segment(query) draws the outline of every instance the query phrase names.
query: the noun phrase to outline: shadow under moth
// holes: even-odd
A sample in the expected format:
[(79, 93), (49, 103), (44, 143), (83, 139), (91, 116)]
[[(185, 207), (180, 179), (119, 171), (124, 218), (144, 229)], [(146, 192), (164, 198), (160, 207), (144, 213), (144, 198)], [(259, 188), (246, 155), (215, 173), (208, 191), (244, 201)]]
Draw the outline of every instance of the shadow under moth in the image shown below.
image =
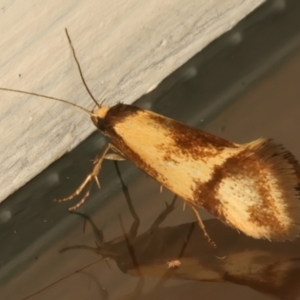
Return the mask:
[(70, 200), (76, 196), (84, 193), (80, 201), (69, 209), (74, 210), (84, 203), (90, 193), (91, 187), (95, 183), (100, 187), (98, 176), (104, 159), (119, 160), (128, 159), (162, 185), (180, 197), (191, 207), (204, 234), (210, 242), (214, 244), (205, 229), (197, 209), (202, 207), (228, 225), (254, 238), (262, 238), (275, 241), (292, 240), (299, 236), (300, 226), (300, 167), (294, 156), (282, 146), (269, 139), (260, 139), (244, 144), (234, 143), (153, 112), (130, 105), (119, 103), (111, 107), (100, 105), (93, 96), (84, 80), (76, 54), (70, 38), (66, 29), (67, 37), (82, 80), (88, 92), (97, 106), (95, 110), (90, 111), (80, 106), (61, 99), (14, 89), (0, 88), (1, 90), (10, 91), (42, 97), (67, 103), (81, 109), (89, 114), (93, 123), (102, 134), (111, 140), (94, 161), (93, 169), (76, 191), (68, 197), (56, 201), (60, 202)]

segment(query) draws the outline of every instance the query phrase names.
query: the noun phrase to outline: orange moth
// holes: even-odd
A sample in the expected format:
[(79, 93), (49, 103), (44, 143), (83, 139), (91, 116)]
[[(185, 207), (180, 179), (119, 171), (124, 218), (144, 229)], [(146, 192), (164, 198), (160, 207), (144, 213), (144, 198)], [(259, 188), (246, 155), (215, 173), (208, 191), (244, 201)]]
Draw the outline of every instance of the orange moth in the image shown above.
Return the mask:
[(131, 105), (117, 104), (111, 107), (99, 105), (92, 95), (84, 80), (72, 43), (66, 30), (67, 37), (85, 87), (98, 107), (97, 110), (91, 111), (77, 105), (61, 99), (13, 89), (0, 88), (4, 90), (44, 97), (67, 103), (83, 110), (89, 114), (92, 121), (99, 131), (110, 139), (109, 143), (95, 159), (92, 171), (74, 193), (68, 197), (57, 200), (58, 202), (70, 200), (86, 191), (81, 199), (71, 210), (78, 208), (88, 197), (92, 186), (95, 182), (100, 187), (98, 176), (104, 159), (120, 160), (127, 159), (168, 189), (183, 199), (192, 209), (200, 226), (208, 240), (213, 243), (206, 232), (197, 209), (200, 207), (205, 209), (225, 223), (252, 237), (278, 241), (292, 240), (298, 237), (300, 229), (300, 167), (293, 155), (281, 146), (268, 139), (259, 139), (246, 144), (240, 144), (234, 143), (166, 117)]

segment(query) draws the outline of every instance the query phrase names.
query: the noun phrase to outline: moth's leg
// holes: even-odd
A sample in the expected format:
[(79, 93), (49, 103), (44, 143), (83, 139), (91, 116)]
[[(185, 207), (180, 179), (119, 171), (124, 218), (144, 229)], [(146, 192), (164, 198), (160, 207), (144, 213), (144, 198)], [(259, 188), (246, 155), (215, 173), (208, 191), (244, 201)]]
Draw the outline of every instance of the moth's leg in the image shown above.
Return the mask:
[(105, 155), (105, 159), (109, 160), (118, 161), (122, 161), (127, 159), (120, 153), (112, 152), (114, 153), (108, 153)]
[(81, 206), (83, 204), (90, 194), (91, 189), (94, 182), (94, 180), (99, 188), (100, 188), (100, 184), (97, 175), (98, 177), (99, 171), (100, 173), (102, 163), (106, 156), (106, 155), (110, 149), (114, 150), (116, 148), (111, 144), (109, 143), (104, 149), (96, 158), (93, 163), (94, 165), (92, 171), (86, 178), (83, 182), (77, 189), (74, 193), (67, 197), (54, 200), (57, 202), (61, 202), (68, 201), (81, 194), (81, 193), (86, 186), (88, 186), (88, 188), (82, 199), (74, 206), (69, 208), (69, 210), (74, 210)]
[[(104, 241), (102, 232), (97, 226), (92, 219), (92, 218), (87, 215), (77, 212), (70, 212), (76, 214), (84, 218), (85, 219), (85, 223), (88, 222), (91, 224), (96, 241), (95, 240), (96, 246), (97, 247), (92, 247), (84, 245), (78, 245), (70, 246), (63, 248), (59, 251), (61, 253), (69, 250), (78, 249), (84, 249), (92, 251), (103, 256), (103, 258), (108, 257), (112, 257), (116, 254), (115, 253), (114, 251), (110, 250), (109, 243), (106, 244)], [(84, 223), (84, 229), (85, 227), (86, 223), (85, 225)]]
[(100, 248), (96, 247), (97, 248), (85, 245), (74, 245), (76, 246), (71, 246), (65, 247), (59, 250), (59, 253), (61, 253), (71, 250), (78, 249), (82, 249), (89, 250), (97, 254), (99, 254), (99, 249)]
[(103, 234), (102, 230), (99, 229), (90, 216), (87, 215), (79, 212), (73, 211), (70, 213), (75, 214), (76, 214), (80, 216), (85, 219), (84, 224), (83, 232), (84, 230), (85, 232), (86, 222), (90, 223), (91, 227), (92, 227), (93, 231), (96, 241), (97, 246), (99, 246), (99, 248), (104, 246), (105, 244), (103, 240)]
[(131, 197), (129, 193), (128, 189), (121, 175), (118, 164), (115, 160), (114, 162), (117, 174), (120, 180), (122, 187), (123, 192), (129, 209), (132, 216), (134, 220), (129, 231), (128, 237), (129, 235), (130, 239), (134, 239), (137, 236), (138, 228), (140, 224), (140, 220), (136, 212), (132, 203)]
[(158, 216), (151, 226), (149, 230), (152, 231), (156, 230), (159, 226), (166, 218), (174, 209), (175, 208), (175, 204), (177, 197), (177, 195), (175, 195), (172, 200), (171, 204), (170, 204), (166, 202), (166, 207), (164, 211)]
[(216, 246), (215, 242), (212, 240), (208, 234), (202, 221), (198, 211), (196, 207), (194, 205), (190, 205), (190, 206), (192, 209), (195, 215), (199, 226), (203, 231), (203, 233), (205, 237), (211, 245), (215, 248)]

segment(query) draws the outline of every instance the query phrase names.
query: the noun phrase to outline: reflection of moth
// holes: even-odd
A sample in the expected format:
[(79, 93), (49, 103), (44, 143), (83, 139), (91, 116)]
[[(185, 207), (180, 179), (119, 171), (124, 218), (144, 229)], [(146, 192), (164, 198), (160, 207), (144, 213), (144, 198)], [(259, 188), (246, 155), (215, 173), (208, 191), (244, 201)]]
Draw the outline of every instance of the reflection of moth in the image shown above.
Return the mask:
[[(89, 111), (72, 103), (89, 114), (94, 124), (100, 132), (109, 138), (110, 142), (95, 160), (93, 169), (78, 189), (71, 195), (58, 201), (70, 200), (87, 189), (80, 202), (70, 209), (75, 209), (85, 202), (95, 181), (100, 188), (98, 177), (104, 159), (122, 160), (127, 159), (131, 161), (138, 167), (180, 197), (190, 205), (206, 237), (213, 243), (206, 232), (198, 212), (197, 208), (202, 206), (225, 223), (252, 237), (280, 241), (295, 239), (299, 235), (300, 221), (300, 204), (299, 189), (300, 167), (292, 154), (270, 140), (261, 139), (245, 144), (237, 144), (215, 136), (153, 112), (129, 105), (119, 103), (111, 107), (102, 106), (94, 99), (85, 82), (70, 39), (66, 31), (75, 59), (85, 86), (98, 107), (95, 111)], [(16, 90), (6, 89), (17, 92), (28, 93)], [(32, 93), (37, 96), (43, 96)]]

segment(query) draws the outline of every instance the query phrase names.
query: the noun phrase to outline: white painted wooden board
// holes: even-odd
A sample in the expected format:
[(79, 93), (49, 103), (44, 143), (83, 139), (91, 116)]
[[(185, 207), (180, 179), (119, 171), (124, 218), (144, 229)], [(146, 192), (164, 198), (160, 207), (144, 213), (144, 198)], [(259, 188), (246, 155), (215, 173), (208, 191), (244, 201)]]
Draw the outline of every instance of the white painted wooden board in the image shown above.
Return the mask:
[[(67, 0), (63, 1), (51, 0), (38, 1), (34, 0), (2, 0), (0, 5), (0, 86), (35, 92), (66, 99), (89, 108), (93, 105), (82, 84), (63, 29), (68, 28), (86, 79), (90, 88), (97, 99), (107, 99), (105, 104), (113, 104), (117, 102), (131, 103), (135, 100), (155, 87), (158, 83), (217, 37), (231, 28), (265, 0), (197, 0), (185, 1), (172, 0), (160, 1), (120, 0), (116, 1), (94, 0)], [(73, 148), (95, 129), (86, 114), (71, 107), (52, 101), (8, 92), (0, 91), (0, 200), (4, 199), (65, 153)]]

